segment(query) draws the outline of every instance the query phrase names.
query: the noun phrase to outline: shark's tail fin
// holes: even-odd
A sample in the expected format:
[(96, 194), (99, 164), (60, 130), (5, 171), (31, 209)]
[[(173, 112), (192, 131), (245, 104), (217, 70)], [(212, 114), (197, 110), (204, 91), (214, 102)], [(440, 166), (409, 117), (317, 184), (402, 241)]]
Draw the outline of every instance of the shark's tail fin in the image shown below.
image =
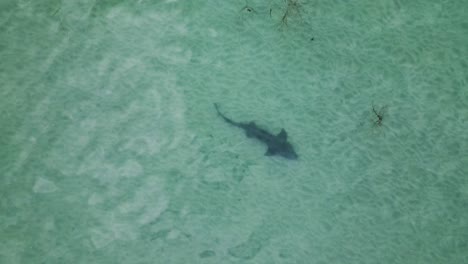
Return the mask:
[(219, 112), (219, 107), (217, 103), (214, 103), (214, 106), (216, 110), (219, 115), (222, 115), (220, 111)]
[(238, 126), (240, 125), (236, 122), (230, 119), (224, 115), (220, 112), (219, 107), (217, 103), (214, 103), (214, 106), (219, 116), (220, 116), (227, 122), (233, 125)]

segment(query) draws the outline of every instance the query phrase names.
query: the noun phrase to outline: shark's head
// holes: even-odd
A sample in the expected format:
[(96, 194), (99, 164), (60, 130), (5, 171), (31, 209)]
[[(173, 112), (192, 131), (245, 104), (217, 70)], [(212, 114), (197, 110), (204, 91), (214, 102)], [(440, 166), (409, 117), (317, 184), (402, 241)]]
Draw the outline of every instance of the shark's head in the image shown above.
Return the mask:
[(297, 160), (298, 156), (293, 147), (289, 142), (283, 142), (270, 146), (265, 155), (270, 156), (276, 155), (281, 156), (287, 159), (293, 160)]
[(286, 142), (287, 143), (282, 145), (284, 146), (277, 152), (277, 155), (279, 155), (287, 159), (294, 160), (295, 160), (299, 157), (298, 156), (293, 147), (290, 143)]
[(281, 156), (287, 159), (294, 160), (298, 158), (298, 156), (293, 147), (287, 140), (288, 135), (284, 129), (282, 129), (280, 133), (271, 140), (268, 143), (268, 149), (265, 155), (269, 156), (276, 155)]
[(276, 148), (276, 154), (281, 156), (287, 159), (294, 160), (298, 158), (298, 156), (293, 147), (287, 140), (288, 136), (285, 130), (283, 128), (280, 133), (276, 136), (279, 140), (278, 145)]

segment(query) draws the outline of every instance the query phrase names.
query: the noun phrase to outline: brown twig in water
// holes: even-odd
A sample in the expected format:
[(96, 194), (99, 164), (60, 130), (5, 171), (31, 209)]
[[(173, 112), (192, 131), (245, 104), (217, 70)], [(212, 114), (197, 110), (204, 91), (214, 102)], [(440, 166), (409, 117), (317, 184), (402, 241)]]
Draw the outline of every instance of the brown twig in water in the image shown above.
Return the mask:
[(387, 106), (384, 106), (382, 107), (378, 110), (376, 110), (376, 108), (373, 103), (372, 108), (372, 110), (374, 114), (377, 119), (372, 120), (375, 128), (375, 126), (381, 127), (384, 124), (382, 124)]

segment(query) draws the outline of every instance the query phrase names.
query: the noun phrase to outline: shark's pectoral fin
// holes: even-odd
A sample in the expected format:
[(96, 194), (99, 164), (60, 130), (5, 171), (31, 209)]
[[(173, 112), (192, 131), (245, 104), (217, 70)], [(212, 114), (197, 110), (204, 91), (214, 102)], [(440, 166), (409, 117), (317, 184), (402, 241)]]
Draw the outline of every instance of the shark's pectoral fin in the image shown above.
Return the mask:
[(276, 150), (272, 148), (268, 148), (267, 152), (266, 150), (265, 156), (272, 156), (276, 154)]
[(277, 137), (283, 141), (287, 141), (287, 133), (283, 128), (277, 136)]

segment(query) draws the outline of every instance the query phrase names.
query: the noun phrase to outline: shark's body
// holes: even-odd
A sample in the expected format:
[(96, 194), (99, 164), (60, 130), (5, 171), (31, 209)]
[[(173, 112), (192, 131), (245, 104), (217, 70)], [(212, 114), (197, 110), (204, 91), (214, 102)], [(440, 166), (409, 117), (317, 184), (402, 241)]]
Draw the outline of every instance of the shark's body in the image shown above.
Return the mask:
[(258, 127), (253, 121), (248, 123), (236, 122), (227, 117), (220, 112), (217, 104), (215, 103), (214, 105), (219, 116), (220, 116), (228, 123), (234, 126), (244, 129), (248, 138), (255, 138), (260, 141), (266, 144), (268, 148), (265, 154), (267, 156), (271, 156), (276, 155), (281, 156), (288, 159), (296, 159), (299, 157), (294, 150), (293, 146), (287, 141), (287, 133), (283, 128), (278, 135), (274, 135), (267, 131), (263, 129)]

